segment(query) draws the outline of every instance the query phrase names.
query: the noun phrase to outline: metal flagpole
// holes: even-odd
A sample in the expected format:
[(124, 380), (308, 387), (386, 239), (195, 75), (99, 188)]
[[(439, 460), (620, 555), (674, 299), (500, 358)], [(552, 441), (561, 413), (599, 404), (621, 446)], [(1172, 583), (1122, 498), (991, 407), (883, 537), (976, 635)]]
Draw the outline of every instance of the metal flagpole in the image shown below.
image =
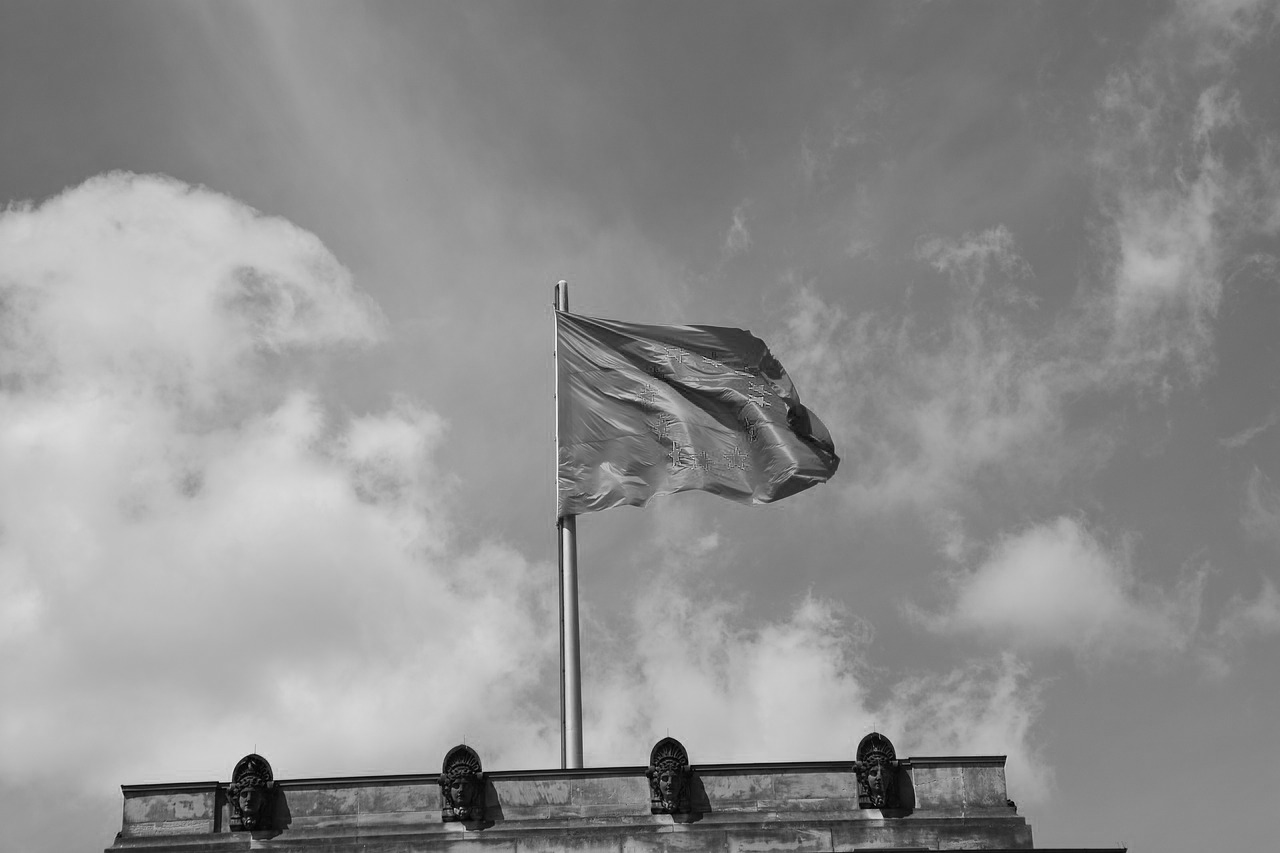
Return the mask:
[[(583, 768), (583, 744), (581, 718), (581, 682), (579, 636), (576, 530), (576, 516), (568, 515), (557, 518), (560, 594), (561, 758), (562, 768)], [(558, 327), (555, 347), (555, 484), (558, 496), (560, 425)], [(557, 312), (568, 312), (568, 282), (561, 279), (555, 289), (555, 305)]]

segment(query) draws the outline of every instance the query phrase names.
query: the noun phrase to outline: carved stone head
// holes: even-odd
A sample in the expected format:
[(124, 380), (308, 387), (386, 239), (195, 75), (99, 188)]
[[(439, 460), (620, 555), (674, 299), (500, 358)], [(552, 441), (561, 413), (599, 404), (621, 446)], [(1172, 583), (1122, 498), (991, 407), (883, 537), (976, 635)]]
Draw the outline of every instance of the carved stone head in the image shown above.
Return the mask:
[(483, 786), (483, 773), (479, 755), (467, 745), (459, 745), (450, 750), (445, 757), (439, 779), (442, 798), (442, 820), (447, 821), (459, 821), (478, 820), (483, 817), (484, 809), (483, 799), (481, 795)]
[(651, 785), (651, 813), (685, 814), (689, 812), (689, 784), (691, 773), (687, 752), (680, 742), (667, 736), (652, 748), (646, 774)]
[(232, 829), (253, 831), (270, 827), (275, 796), (275, 785), (272, 769), (266, 759), (256, 754), (250, 754), (241, 759), (234, 768), (231, 783), (228, 788), (232, 814)]
[(898, 763), (893, 745), (885, 735), (873, 732), (863, 738), (858, 747), (855, 769), (859, 783), (860, 806), (876, 808), (894, 808), (899, 806), (896, 787)]

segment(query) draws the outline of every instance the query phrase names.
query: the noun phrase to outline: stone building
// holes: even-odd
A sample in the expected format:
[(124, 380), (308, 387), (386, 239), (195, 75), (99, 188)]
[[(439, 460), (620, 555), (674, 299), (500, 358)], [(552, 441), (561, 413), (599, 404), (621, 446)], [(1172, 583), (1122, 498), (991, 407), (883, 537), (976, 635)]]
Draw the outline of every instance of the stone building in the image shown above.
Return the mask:
[(545, 851), (632, 853), (807, 851), (902, 850), (1031, 850), (1033, 832), (1007, 795), (1003, 756), (919, 756), (899, 759), (889, 738), (877, 733), (864, 737), (854, 757), (835, 761), (693, 765), (683, 744), (667, 737), (653, 746), (646, 765), (562, 770), (484, 770), (479, 754), (462, 744), (446, 752), (439, 774), (276, 780), (269, 762), (259, 755), (244, 756), (234, 767), (229, 784), (215, 781), (124, 786), (123, 826), (107, 853), (206, 853), (254, 849), (325, 853), (541, 853)]

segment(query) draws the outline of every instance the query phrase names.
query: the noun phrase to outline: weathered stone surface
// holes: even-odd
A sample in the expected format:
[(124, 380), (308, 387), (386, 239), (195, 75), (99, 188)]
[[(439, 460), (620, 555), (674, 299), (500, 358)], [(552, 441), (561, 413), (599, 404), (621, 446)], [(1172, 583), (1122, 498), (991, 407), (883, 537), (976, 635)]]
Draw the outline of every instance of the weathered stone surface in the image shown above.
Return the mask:
[(1007, 807), (1007, 792), (1003, 768), (989, 767), (966, 767), (962, 770), (967, 807)]
[(916, 796), (917, 808), (953, 809), (962, 810), (965, 804), (964, 776), (962, 766), (952, 767), (912, 767), (912, 783)]
[(770, 800), (774, 798), (774, 776), (756, 773), (705, 774), (700, 772), (697, 776), (708, 801), (726, 805), (733, 803), (742, 804), (750, 804), (763, 800)]
[(319, 787), (308, 789), (292, 787), (281, 790), (280, 799), (287, 808), (294, 821), (304, 818), (349, 815), (353, 816), (358, 813), (359, 790), (354, 788), (339, 788)]
[(507, 780), (491, 780), (491, 786), (488, 790), (487, 805), (524, 806), (568, 805), (571, 800), (571, 784), (569, 780), (554, 779), (550, 780), (527, 779)]
[(586, 779), (571, 785), (571, 802), (578, 804), (614, 803), (643, 805), (649, 802), (649, 788), (645, 777), (608, 776), (597, 778)]
[(170, 836), (201, 835), (206, 834), (211, 830), (208, 822), (201, 820), (185, 821), (142, 822), (131, 825), (127, 834), (136, 837), (155, 836), (153, 837)]
[(125, 823), (161, 823), (174, 821), (193, 822), (212, 821), (215, 807), (215, 791), (211, 789), (207, 792), (201, 793), (145, 796), (125, 801)]
[(833, 851), (842, 851), (891, 848), (903, 849), (920, 848), (932, 850), (938, 849), (938, 831), (930, 826), (907, 825), (885, 825), (883, 820), (858, 824), (843, 825), (833, 828)]
[(726, 846), (723, 833), (714, 831), (708, 832), (691, 832), (686, 826), (674, 825), (659, 831), (635, 832), (624, 837), (622, 843), (622, 853), (685, 853), (689, 851), (724, 850)]
[(528, 853), (689, 853), (694, 850), (733, 853), (833, 851), (892, 848), (957, 849), (1030, 849), (1031, 830), (1006, 802), (1002, 758), (904, 759), (899, 784), (910, 806), (893, 810), (860, 808), (852, 762), (696, 766), (690, 782), (690, 814), (653, 814), (646, 767), (485, 773), (483, 820), (443, 822), (437, 775), (279, 781), (279, 804), (270, 831), (232, 831), (224, 786), (216, 782), (124, 787), (123, 831), (108, 853), (217, 853), (277, 848), (298, 853)]
[(851, 773), (793, 773), (779, 773), (772, 781), (774, 799), (785, 801), (840, 798), (857, 798), (856, 777)]
[(766, 851), (794, 851), (798, 853), (809, 851), (832, 851), (832, 833), (830, 829), (822, 828), (799, 828), (784, 827), (764, 833), (758, 829), (742, 831), (731, 831), (725, 834), (729, 853), (766, 853)]
[(521, 853), (583, 853), (621, 853), (622, 847), (621, 838), (614, 836), (581, 836), (568, 833), (553, 835), (532, 835), (518, 840), (516, 849)]
[(440, 808), (438, 789), (433, 790), (420, 785), (416, 786), (391, 784), (384, 787), (363, 787), (356, 789), (357, 797), (357, 809), (359, 814), (412, 812), (423, 811)]

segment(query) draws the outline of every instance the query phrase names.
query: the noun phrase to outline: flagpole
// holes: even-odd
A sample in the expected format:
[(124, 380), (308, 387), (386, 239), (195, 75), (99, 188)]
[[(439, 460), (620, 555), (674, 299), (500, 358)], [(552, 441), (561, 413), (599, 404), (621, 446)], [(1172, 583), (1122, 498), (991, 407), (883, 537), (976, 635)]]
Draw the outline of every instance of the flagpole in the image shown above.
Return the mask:
[[(560, 595), (560, 612), (561, 760), (562, 768), (583, 768), (583, 743), (581, 719), (581, 683), (579, 633), (576, 527), (576, 516), (568, 515), (557, 518)], [(559, 450), (560, 446), (559, 353), (559, 338), (557, 329), (555, 349), (555, 482), (558, 506)], [(568, 312), (568, 282), (561, 279), (555, 287), (555, 307), (558, 312)]]

